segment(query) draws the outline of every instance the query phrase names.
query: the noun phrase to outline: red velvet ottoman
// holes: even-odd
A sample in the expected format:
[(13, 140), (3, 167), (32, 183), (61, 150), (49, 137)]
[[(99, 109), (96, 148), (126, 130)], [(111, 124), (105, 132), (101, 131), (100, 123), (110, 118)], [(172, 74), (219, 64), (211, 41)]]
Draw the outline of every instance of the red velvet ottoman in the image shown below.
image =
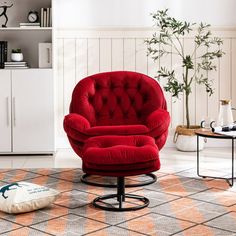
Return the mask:
[[(147, 198), (141, 196), (130, 194), (125, 194), (125, 178), (123, 177), (150, 173), (160, 169), (160, 162), (158, 149), (153, 138), (148, 136), (142, 136), (139, 135), (135, 136), (102, 136), (90, 138), (86, 141), (83, 151), (83, 172), (94, 175), (108, 176), (117, 177), (117, 193), (101, 196), (93, 200), (93, 206), (106, 210), (115, 211), (120, 211), (137, 210), (148, 206), (149, 202)], [(126, 198), (136, 199), (142, 203), (142, 205), (137, 205), (130, 207), (123, 207)], [(110, 201), (113, 197), (117, 199), (118, 206), (114, 206), (104, 200)]]

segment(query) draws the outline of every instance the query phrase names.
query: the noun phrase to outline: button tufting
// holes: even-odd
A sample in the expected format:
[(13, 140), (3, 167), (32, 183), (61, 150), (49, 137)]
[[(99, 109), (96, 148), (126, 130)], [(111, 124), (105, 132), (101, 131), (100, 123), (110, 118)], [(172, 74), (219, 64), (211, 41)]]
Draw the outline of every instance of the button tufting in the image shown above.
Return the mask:
[(123, 117), (126, 118), (128, 117), (128, 111), (124, 111), (123, 113)]
[(141, 86), (140, 82), (137, 86), (137, 90), (140, 91), (141, 90)]
[(115, 86), (112, 82), (110, 85), (110, 90), (114, 90), (115, 88)]
[(129, 87), (128, 83), (125, 83), (124, 86), (124, 90), (127, 90)]
[(117, 103), (118, 105), (121, 104), (121, 98), (119, 97), (117, 97)]
[(136, 114), (139, 119), (142, 115), (141, 111), (137, 111)]
[(146, 103), (148, 100), (148, 94), (144, 94), (142, 98), (143, 99), (143, 103)]
[(107, 104), (108, 98), (107, 97), (103, 97), (102, 100), (103, 104)]
[(134, 98), (130, 98), (130, 102), (132, 106), (133, 105), (135, 104), (135, 99)]
[(98, 90), (102, 87), (100, 85), (96, 83), (95, 85), (95, 89)]
[(90, 104), (93, 103), (94, 98), (92, 97), (94, 96), (89, 96), (88, 99), (88, 101)]
[(113, 118), (114, 114), (114, 111), (110, 111), (109, 114), (110, 118)]

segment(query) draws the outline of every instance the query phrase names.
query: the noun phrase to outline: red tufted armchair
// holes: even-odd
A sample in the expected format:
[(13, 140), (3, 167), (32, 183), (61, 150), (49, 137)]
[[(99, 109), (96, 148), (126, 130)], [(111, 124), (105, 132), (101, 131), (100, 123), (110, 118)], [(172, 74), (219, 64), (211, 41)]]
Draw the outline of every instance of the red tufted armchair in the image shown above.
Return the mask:
[(159, 150), (162, 148), (166, 141), (170, 119), (169, 113), (167, 111), (166, 102), (161, 88), (157, 82), (146, 75), (134, 72), (120, 71), (116, 72), (109, 72), (92, 75), (80, 81), (74, 89), (70, 106), (70, 113), (64, 118), (64, 128), (68, 136), (71, 146), (78, 155), (83, 159), (83, 148), (86, 140), (91, 137), (106, 135), (147, 135), (154, 138)]

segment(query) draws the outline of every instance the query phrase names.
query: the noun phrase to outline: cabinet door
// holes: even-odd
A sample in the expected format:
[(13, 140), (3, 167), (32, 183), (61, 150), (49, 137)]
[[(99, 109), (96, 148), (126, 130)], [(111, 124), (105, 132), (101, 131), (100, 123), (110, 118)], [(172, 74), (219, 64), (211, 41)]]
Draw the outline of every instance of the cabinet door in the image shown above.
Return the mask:
[(11, 152), (11, 71), (9, 70), (0, 70), (0, 152)]
[(12, 70), (12, 102), (13, 146), (13, 152), (22, 153), (45, 153), (54, 151), (54, 112), (53, 99), (54, 95), (52, 69), (30, 69), (26, 70)]

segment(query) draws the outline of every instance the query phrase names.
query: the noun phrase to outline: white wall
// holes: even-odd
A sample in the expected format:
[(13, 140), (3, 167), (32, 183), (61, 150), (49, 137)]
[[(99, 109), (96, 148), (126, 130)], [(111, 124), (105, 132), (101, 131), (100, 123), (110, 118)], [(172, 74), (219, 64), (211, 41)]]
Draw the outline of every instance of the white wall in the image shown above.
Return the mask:
[(199, 22), (201, 21), (209, 23), (215, 26), (236, 26), (236, 19), (235, 14), (236, 4), (236, 0), (55, 0), (54, 6), (56, 15), (55, 26), (59, 28), (97, 27), (147, 27), (152, 26), (152, 21), (150, 15), (150, 13), (160, 9), (169, 8), (172, 15), (176, 17), (190, 21)]
[[(202, 118), (209, 117), (215, 119), (218, 113), (219, 98), (232, 98), (234, 107), (236, 104), (236, 95), (233, 91), (236, 85), (236, 67), (234, 66), (236, 62), (236, 29), (223, 26), (236, 26), (236, 18), (234, 12), (236, 8), (236, 0), (54, 0), (54, 24), (57, 29), (55, 32), (55, 55), (57, 103), (57, 147), (64, 147), (65, 144), (69, 146), (65, 133), (62, 126), (64, 115), (68, 114), (68, 110), (72, 91), (77, 82), (88, 75), (104, 71), (121, 70), (129, 70), (141, 72), (149, 75), (154, 76), (160, 65), (165, 65), (174, 66), (177, 61), (174, 55), (170, 55), (159, 62), (154, 64), (151, 59), (146, 57), (146, 47), (143, 42), (145, 38), (151, 37), (152, 31), (148, 29), (138, 29), (134, 27), (148, 27), (152, 26), (152, 21), (150, 16), (150, 12), (168, 7), (173, 16), (190, 21), (198, 22), (203, 21), (219, 27), (213, 30), (215, 35), (220, 36), (224, 39), (224, 44), (223, 49), (226, 53), (226, 56), (217, 62), (219, 69), (211, 74), (209, 78), (214, 78), (215, 94), (210, 99), (206, 95), (204, 89), (195, 84), (193, 86), (193, 95), (191, 101), (191, 117), (192, 123), (198, 124)], [(172, 129), (178, 124), (183, 123), (185, 112), (183, 100), (176, 102), (166, 93), (168, 105), (172, 118)], [(188, 51), (193, 49), (193, 38), (185, 38), (184, 50)], [(129, 27), (125, 29), (97, 29), (92, 27)], [(171, 145), (173, 145), (171, 135), (169, 139)], [(92, 29), (80, 29), (88, 27)]]
[[(178, 77), (182, 75), (181, 58), (172, 53), (167, 56), (162, 58), (155, 63), (151, 58), (147, 57), (146, 51), (147, 49), (144, 40), (152, 35), (152, 31), (148, 30), (129, 28), (128, 30), (107, 29), (101, 30), (97, 29), (85, 30), (61, 30), (55, 41), (57, 45), (56, 53), (57, 63), (57, 73), (56, 77), (57, 89), (57, 146), (61, 148), (67, 139), (62, 126), (64, 117), (68, 112), (72, 91), (78, 81), (87, 76), (93, 74), (106, 71), (125, 70), (135, 71), (147, 74), (153, 78), (156, 74), (161, 65), (170, 68), (174, 68)], [(234, 90), (236, 86), (236, 49), (236, 28), (228, 30), (222, 26), (221, 30), (213, 31), (213, 34), (222, 37), (224, 44), (222, 48), (225, 53), (224, 57), (214, 62), (218, 67), (217, 71), (213, 71), (209, 72), (209, 78), (213, 80), (213, 84), (215, 91), (211, 97), (208, 97), (204, 88), (194, 82), (192, 86), (192, 92), (190, 100), (190, 114), (191, 124), (200, 124), (200, 120), (208, 118), (216, 121), (218, 115), (219, 99), (231, 99), (233, 107), (236, 107), (236, 94)], [(172, 99), (169, 93), (165, 94), (168, 106), (168, 110), (171, 115), (171, 132), (179, 124), (185, 123), (185, 114), (186, 114), (183, 97), (179, 100)], [(188, 53), (193, 51), (194, 41), (192, 37), (183, 38), (184, 42), (184, 52)], [(169, 135), (169, 145), (173, 145), (171, 135)], [(193, 63), (197, 63), (197, 58)]]

